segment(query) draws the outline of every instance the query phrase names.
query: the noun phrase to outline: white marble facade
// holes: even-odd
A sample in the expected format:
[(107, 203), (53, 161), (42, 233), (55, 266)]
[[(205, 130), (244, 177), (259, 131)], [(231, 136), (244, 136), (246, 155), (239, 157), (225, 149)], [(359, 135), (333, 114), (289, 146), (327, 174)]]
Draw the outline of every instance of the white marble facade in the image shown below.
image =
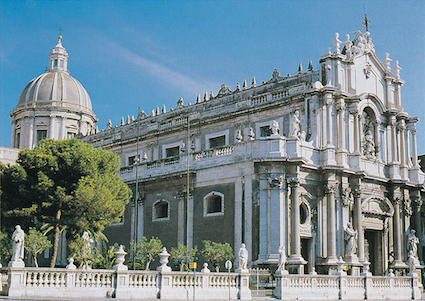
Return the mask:
[[(398, 61), (393, 62), (387, 53), (382, 61), (377, 57), (369, 34), (358, 31), (341, 42), (337, 33), (333, 45), (319, 60), (319, 70), (314, 70), (310, 61), (307, 71), (291, 76), (283, 76), (275, 69), (270, 80), (257, 84), (254, 78), (250, 87), (245, 82), (232, 90), (223, 84), (217, 95), (205, 93), (203, 99), (198, 95), (195, 105), (185, 105), (181, 98), (176, 108), (169, 111), (154, 109), (149, 116), (141, 110), (136, 119), (128, 117), (116, 128), (110, 122), (105, 129), (83, 139), (94, 145), (117, 153), (121, 159), (121, 178), (135, 190), (136, 177), (139, 200), (130, 204), (122, 223), (111, 226), (106, 232), (113, 239), (125, 228), (129, 240), (144, 236), (158, 235), (168, 248), (178, 244), (199, 245), (202, 240), (218, 238), (230, 243), (236, 252), (245, 244), (249, 254), (249, 265), (278, 265), (280, 247), (284, 247), (287, 267), (291, 273), (307, 273), (315, 269), (320, 273), (330, 273), (343, 261), (353, 275), (358, 274), (363, 263), (370, 261), (372, 274), (383, 275), (393, 268), (400, 273), (407, 269), (408, 253), (407, 234), (414, 228), (420, 240), (423, 234), (420, 220), (424, 175), (419, 168), (416, 145), (416, 123), (419, 119), (404, 112), (400, 92), (403, 82)], [(354, 234), (347, 247), (346, 232), (350, 222)], [(419, 258), (423, 254), (419, 246)]]

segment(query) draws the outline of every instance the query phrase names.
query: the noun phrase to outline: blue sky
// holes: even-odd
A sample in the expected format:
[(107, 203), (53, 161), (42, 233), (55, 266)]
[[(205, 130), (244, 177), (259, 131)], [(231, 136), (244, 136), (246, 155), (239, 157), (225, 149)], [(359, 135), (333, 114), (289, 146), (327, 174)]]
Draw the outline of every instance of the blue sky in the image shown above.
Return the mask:
[(296, 74), (299, 62), (307, 69), (308, 60), (312, 59), (314, 68), (318, 69), (318, 59), (331, 47), (335, 32), (339, 32), (342, 38), (360, 28), (365, 10), (371, 21), (371, 35), (378, 57), (383, 60), (387, 51), (393, 61), (398, 60), (402, 68), (401, 76), (406, 82), (402, 89), (402, 103), (407, 113), (420, 117), (418, 147), (418, 153), (425, 153), (425, 106), (425, 1), (352, 1), (348, 0), (330, 1), (287, 0), (265, 1), (200, 0), (196, 1), (58, 1), (19, 1), (0, 0), (0, 146), (10, 146), (11, 120), (9, 113), (17, 104), (20, 93), (31, 79), (43, 73), (48, 64), (48, 54), (56, 44), (59, 28), (63, 29), (63, 45), (69, 53), (68, 67), (70, 74), (81, 82), (90, 95), (94, 111), (99, 119), (98, 126), (102, 130), (110, 118), (115, 126), (120, 123), (121, 116), (136, 115), (138, 106), (149, 114), (152, 109), (165, 104), (168, 110), (176, 105), (178, 98), (183, 97), (185, 103), (195, 103), (197, 93), (213, 90), (216, 94), (223, 82), (233, 89), (245, 79), (250, 83), (254, 75), (258, 83), (270, 79), (275, 67), (282, 74)]

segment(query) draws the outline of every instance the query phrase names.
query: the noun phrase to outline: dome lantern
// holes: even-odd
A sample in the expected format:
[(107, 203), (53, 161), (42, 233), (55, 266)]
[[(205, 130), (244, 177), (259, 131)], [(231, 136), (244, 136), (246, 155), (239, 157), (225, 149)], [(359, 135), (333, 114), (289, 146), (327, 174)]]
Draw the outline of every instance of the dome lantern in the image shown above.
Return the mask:
[(68, 54), (65, 49), (62, 45), (62, 40), (61, 42), (62, 37), (63, 36), (59, 35), (57, 45), (53, 48), (51, 53), (49, 55), (49, 65), (48, 70), (49, 72), (60, 71), (68, 72), (67, 68)]

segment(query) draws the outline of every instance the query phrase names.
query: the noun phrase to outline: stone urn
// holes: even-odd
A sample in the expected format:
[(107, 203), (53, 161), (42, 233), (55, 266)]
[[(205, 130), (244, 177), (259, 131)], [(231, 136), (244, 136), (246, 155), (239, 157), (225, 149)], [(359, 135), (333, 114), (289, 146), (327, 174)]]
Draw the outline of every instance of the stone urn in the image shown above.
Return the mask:
[(168, 259), (170, 255), (167, 251), (165, 247), (163, 247), (162, 251), (159, 255), (160, 259), (159, 261), (161, 265), (156, 269), (159, 271), (171, 271), (171, 267), (167, 266), (167, 264), (169, 261), (169, 259)]
[(120, 245), (119, 250), (115, 252), (116, 256), (117, 264), (112, 268), (115, 270), (128, 270), (128, 267), (123, 264), (125, 260), (125, 255), (128, 253), (124, 251), (123, 245)]

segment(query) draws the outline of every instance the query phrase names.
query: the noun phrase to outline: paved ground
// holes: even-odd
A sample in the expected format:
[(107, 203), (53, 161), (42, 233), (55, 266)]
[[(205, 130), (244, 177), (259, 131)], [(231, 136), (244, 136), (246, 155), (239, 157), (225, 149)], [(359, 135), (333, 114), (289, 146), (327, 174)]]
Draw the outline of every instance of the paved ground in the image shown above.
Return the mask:
[[(102, 298), (92, 298), (88, 297), (84, 299), (80, 298), (76, 299), (70, 298), (32, 298), (34, 299), (28, 298), (9, 298), (6, 296), (0, 296), (0, 301), (4, 300), (5, 301), (61, 301), (103, 301), (122, 300), (124, 299)], [(276, 301), (279, 300), (271, 296), (253, 296), (252, 300), (255, 301)], [(134, 301), (154, 301), (159, 299), (138, 299), (140, 300), (131, 299)], [(423, 291), (421, 301), (425, 301), (425, 291), (424, 293)], [(296, 300), (292, 300), (295, 301), (308, 301), (306, 300), (298, 299)], [(166, 300), (169, 301), (182, 301), (180, 300)], [(406, 300), (397, 300), (400, 301), (408, 301)], [(211, 301), (217, 301), (215, 300), (208, 300)], [(352, 300), (345, 300), (348, 301), (354, 301)], [(327, 300), (330, 301), (335, 301), (333, 300)], [(222, 301), (224, 300), (219, 300)], [(310, 301), (312, 300), (307, 300)]]
[[(0, 300), (4, 300), (23, 301), (73, 301), (82, 300), (84, 299), (79, 298), (81, 299), (60, 298), (53, 298), (39, 299), (41, 298), (34, 299), (22, 298), (24, 299), (15, 298), (11, 299), (4, 296), (0, 296)], [(267, 297), (253, 297), (253, 301), (275, 301), (278, 300), (272, 297), (271, 297), (265, 296)], [(124, 300), (122, 299), (100, 298), (101, 299), (97, 298), (93, 299), (88, 297), (88, 298), (83, 301), (105, 301), (120, 300)], [(157, 299), (144, 299), (136, 300), (132, 299), (135, 301), (150, 301), (159, 300)], [(425, 294), (422, 294), (422, 300), (425, 300)], [(180, 300), (167, 300), (170, 301), (182, 301)], [(295, 301), (304, 301), (298, 299)], [(408, 301), (406, 300), (397, 300), (400, 301)], [(216, 301), (214, 300), (209, 300), (212, 301)], [(347, 300), (345, 301), (349, 301), (351, 300)], [(306, 301), (308, 300), (303, 300)]]

